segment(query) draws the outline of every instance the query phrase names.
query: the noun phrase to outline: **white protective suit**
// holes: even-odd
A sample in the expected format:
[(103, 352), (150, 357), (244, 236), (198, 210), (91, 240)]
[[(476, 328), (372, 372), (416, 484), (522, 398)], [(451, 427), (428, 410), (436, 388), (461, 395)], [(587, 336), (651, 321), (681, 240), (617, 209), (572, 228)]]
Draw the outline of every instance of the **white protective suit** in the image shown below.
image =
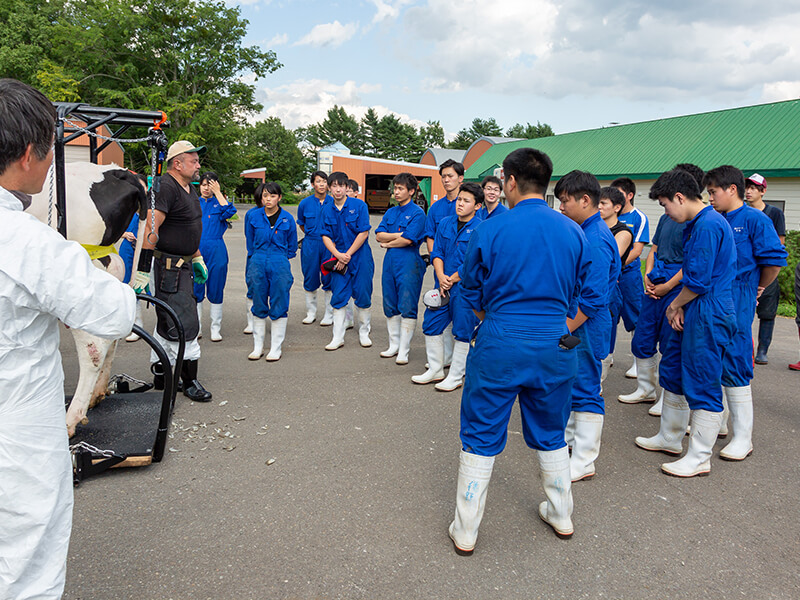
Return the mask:
[(117, 338), (130, 333), (135, 314), (135, 294), (131, 288), (93, 266), (86, 251), (77, 243), (67, 241), (56, 232), (22, 210), (22, 202), (0, 186), (0, 599), (61, 598), (65, 581), (67, 551), (72, 521), (73, 493), (71, 457), (68, 448), (58, 321), (102, 337)]

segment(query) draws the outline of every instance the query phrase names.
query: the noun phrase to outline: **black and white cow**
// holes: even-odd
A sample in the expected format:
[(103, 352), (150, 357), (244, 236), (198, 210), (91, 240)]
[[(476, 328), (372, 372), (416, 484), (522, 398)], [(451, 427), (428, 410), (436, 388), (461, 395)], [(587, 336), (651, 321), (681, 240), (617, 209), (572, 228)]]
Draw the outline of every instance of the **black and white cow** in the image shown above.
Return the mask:
[[(80, 162), (65, 164), (67, 231), (67, 239), (91, 246), (111, 246), (122, 237), (135, 213), (139, 212), (141, 221), (134, 264), (138, 256), (148, 206), (145, 192), (137, 176), (127, 170), (114, 165), (99, 165)], [(67, 424), (70, 436), (74, 433), (77, 423), (85, 421), (87, 410), (105, 397), (117, 341), (101, 338), (73, 329), (80, 369), (79, 381), (67, 414)], [(56, 200), (50, 196), (49, 177), (43, 192), (34, 196), (28, 212), (46, 224), (51, 213), (50, 227), (57, 228)], [(95, 265), (122, 280), (125, 272), (124, 263), (117, 253), (93, 261)]]

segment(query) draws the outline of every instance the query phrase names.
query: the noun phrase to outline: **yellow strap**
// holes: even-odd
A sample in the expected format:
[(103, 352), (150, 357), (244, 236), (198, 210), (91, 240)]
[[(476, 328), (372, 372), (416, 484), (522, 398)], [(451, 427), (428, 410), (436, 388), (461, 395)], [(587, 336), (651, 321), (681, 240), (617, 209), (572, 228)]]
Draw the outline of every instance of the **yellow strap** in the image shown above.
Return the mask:
[(108, 256), (112, 254), (119, 254), (114, 246), (101, 246), (97, 245), (81, 244), (81, 245), (87, 252), (91, 260), (96, 260)]

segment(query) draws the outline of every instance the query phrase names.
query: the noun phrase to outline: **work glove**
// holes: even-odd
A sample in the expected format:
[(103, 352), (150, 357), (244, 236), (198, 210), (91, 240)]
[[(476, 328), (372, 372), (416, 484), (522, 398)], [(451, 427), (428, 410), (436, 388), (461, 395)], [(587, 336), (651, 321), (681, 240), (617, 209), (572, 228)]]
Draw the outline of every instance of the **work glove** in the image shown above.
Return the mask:
[(134, 291), (138, 294), (145, 293), (149, 285), (150, 279), (150, 273), (142, 271), (137, 271), (133, 283), (133, 287)]
[(192, 265), (195, 283), (202, 284), (206, 283), (208, 276), (208, 270), (206, 265), (202, 257), (199, 256), (192, 259)]

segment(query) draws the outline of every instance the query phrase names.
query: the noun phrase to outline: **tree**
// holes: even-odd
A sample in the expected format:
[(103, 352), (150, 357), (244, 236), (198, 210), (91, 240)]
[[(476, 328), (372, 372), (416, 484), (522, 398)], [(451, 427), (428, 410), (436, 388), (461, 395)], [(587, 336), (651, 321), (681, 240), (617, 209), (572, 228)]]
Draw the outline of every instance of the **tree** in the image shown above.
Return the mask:
[(374, 108), (370, 107), (365, 114), (360, 123), (360, 132), (362, 144), (362, 151), (365, 156), (379, 156), (378, 138), (379, 134), (380, 120)]
[(503, 135), (502, 130), (494, 118), (484, 119), (474, 118), (470, 127), (460, 130), (454, 139), (447, 147), (457, 149), (467, 149), (477, 139), (484, 136), (495, 137), (499, 137)]
[(298, 146), (294, 132), (286, 129), (278, 117), (270, 117), (264, 121), (260, 121), (244, 128), (244, 155), (246, 163), (252, 168), (265, 167), (267, 180), (275, 180), (287, 183), (293, 187), (300, 185), (306, 178), (304, 157)]
[(320, 123), (310, 125), (305, 129), (304, 136), (305, 140), (317, 149), (324, 147), (338, 141), (345, 145), (354, 154), (361, 154), (363, 150), (360, 127), (355, 117), (347, 113), (344, 108), (334, 105), (327, 113), (326, 118)]
[(380, 121), (377, 128), (377, 156), (393, 160), (400, 160), (408, 162), (417, 162), (424, 151), (416, 128), (410, 124), (404, 124), (395, 116), (390, 114), (383, 117)]
[(423, 126), (420, 130), (420, 140), (423, 148), (441, 148), (445, 146), (445, 138), (444, 131), (439, 121), (428, 121), (427, 126)]
[[(5, 24), (0, 35), (0, 71), (40, 88), (53, 100), (70, 99), (101, 106), (165, 111), (172, 126), (166, 130), (169, 141), (183, 139), (209, 147), (203, 166), (218, 171), (224, 183), (232, 185), (244, 163), (242, 147), (237, 143), (248, 115), (254, 114), (263, 107), (255, 101), (255, 86), (241, 81), (241, 75), (252, 72), (257, 78), (264, 77), (281, 66), (273, 52), (242, 44), (248, 25), (237, 7), (228, 7), (222, 0), (174, 0), (168, 3), (155, 3), (143, 0), (4, 0), (0, 15)], [(127, 146), (127, 160), (132, 168), (143, 171), (148, 163), (146, 146), (141, 144), (136, 147)], [(22, 45), (8, 46), (20, 41)]]
[(552, 136), (555, 135), (549, 124), (541, 124), (538, 120), (535, 126), (528, 123), (524, 126), (518, 123), (508, 129), (506, 133), (507, 137), (521, 138), (528, 139), (533, 139)]

